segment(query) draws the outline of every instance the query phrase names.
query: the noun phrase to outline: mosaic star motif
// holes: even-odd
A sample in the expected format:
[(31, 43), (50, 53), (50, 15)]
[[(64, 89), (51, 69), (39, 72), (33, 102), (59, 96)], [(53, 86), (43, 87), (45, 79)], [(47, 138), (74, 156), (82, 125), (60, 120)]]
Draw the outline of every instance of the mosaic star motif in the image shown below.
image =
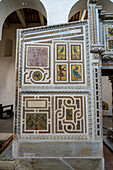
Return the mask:
[(32, 76), (35, 81), (40, 81), (42, 78), (42, 73), (40, 71), (36, 71), (32, 74), (34, 75)]

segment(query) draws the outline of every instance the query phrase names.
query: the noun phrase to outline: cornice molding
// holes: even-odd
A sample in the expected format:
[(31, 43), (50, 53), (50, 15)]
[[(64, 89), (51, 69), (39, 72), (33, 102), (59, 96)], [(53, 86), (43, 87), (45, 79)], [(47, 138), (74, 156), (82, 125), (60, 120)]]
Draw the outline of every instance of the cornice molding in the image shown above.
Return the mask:
[(104, 45), (98, 44), (94, 45), (92, 45), (91, 48), (90, 52), (93, 53), (99, 53), (100, 54), (105, 51)]
[(113, 52), (104, 52), (100, 55), (102, 55), (102, 60), (109, 61), (113, 61)]

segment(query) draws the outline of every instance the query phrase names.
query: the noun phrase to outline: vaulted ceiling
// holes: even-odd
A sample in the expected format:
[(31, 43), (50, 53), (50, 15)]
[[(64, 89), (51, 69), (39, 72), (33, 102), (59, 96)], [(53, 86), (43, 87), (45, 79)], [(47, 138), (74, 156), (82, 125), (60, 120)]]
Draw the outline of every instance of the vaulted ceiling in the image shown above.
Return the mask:
[[(25, 8), (21, 9), (20, 9), (16, 11), (15, 11), (9, 15), (5, 21), (4, 26), (5, 28), (9, 28), (7, 27), (11, 24), (20, 24), (24, 27), (22, 28), (25, 28), (29, 25), (27, 24), (32, 24), (34, 23), (38, 25), (36, 26), (40, 26), (47, 25), (47, 21), (45, 17), (38, 11), (33, 9)], [(70, 18), (69, 22), (77, 21), (79, 20), (83, 20), (88, 18), (88, 15), (87, 10), (83, 10), (81, 13), (80, 11), (76, 13)]]
[(6, 25), (15, 24), (20, 24), (24, 27), (27, 27), (27, 25), (33, 23), (38, 23), (36, 24), (40, 26), (45, 25), (47, 25), (47, 21), (45, 17), (38, 11), (37, 11), (33, 9), (26, 8), (22, 9), (15, 11), (8, 16), (4, 24), (4, 25), (8, 24)]

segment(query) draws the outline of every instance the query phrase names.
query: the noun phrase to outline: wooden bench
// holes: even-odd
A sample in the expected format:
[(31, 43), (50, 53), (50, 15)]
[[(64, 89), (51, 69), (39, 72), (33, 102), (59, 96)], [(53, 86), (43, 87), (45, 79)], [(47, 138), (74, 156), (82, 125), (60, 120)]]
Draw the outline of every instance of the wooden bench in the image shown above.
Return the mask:
[(6, 113), (8, 116), (9, 114), (11, 118), (13, 114), (13, 105), (10, 105), (2, 106), (2, 104), (0, 104), (0, 119), (4, 118), (3, 114)]

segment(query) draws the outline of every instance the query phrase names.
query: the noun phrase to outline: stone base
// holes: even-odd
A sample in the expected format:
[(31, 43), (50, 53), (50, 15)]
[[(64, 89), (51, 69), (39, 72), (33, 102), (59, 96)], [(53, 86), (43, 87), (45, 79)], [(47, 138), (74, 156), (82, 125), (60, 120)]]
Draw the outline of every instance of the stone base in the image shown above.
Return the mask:
[(66, 141), (68, 142), (60, 141), (38, 141), (38, 142), (34, 140), (16, 140), (18, 141), (13, 141), (13, 157), (15, 160), (15, 170), (24, 170), (22, 169), (29, 170), (57, 170), (104, 170), (103, 151), (103, 145), (101, 140), (97, 141)]
[(104, 163), (103, 159), (88, 159), (80, 158), (82, 159), (72, 158), (63, 159), (59, 158), (41, 158), (39, 159), (17, 159), (14, 161), (0, 161), (0, 169), (3, 170), (36, 170), (69, 170), (104, 170)]
[(102, 141), (72, 141), (74, 142), (68, 141), (67, 142), (61, 141), (49, 141), (41, 141), (25, 140), (20, 140), (16, 141), (13, 141), (12, 150), (12, 156), (14, 159), (23, 158), (54, 158), (58, 157), (67, 158), (71, 158), (75, 157), (79, 158), (81, 157), (86, 158), (102, 158), (103, 154), (103, 145)]

